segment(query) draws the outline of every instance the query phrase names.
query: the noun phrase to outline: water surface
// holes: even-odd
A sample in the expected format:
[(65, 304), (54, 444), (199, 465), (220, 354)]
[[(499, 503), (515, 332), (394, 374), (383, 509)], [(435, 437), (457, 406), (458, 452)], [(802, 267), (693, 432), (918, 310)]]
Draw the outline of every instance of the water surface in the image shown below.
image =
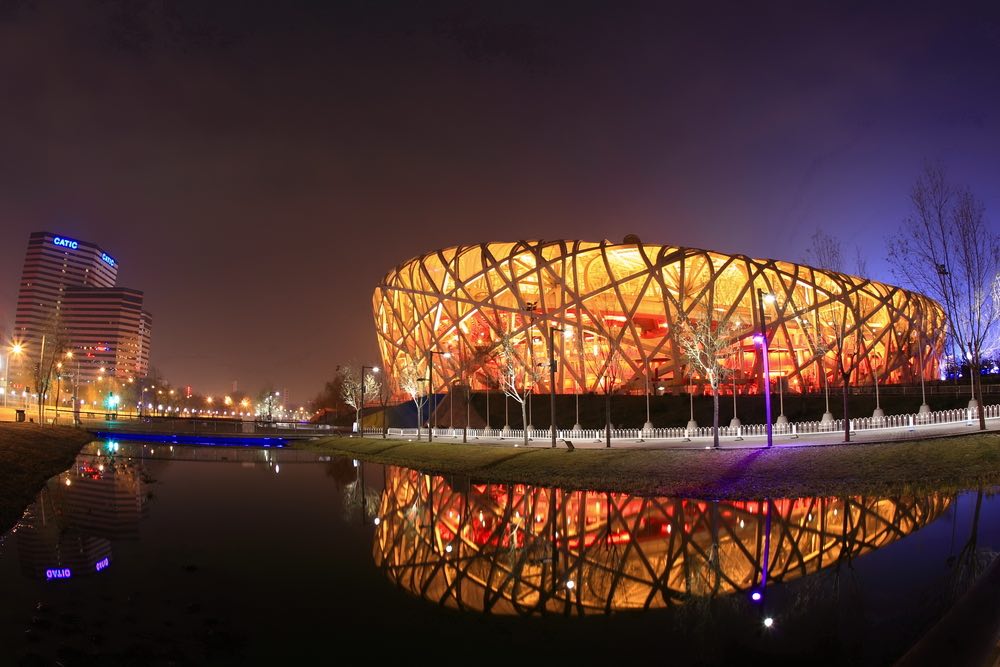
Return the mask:
[(777, 664), (888, 664), (926, 630), (989, 562), (1000, 544), (1000, 502), (986, 490), (904, 497), (773, 498), (718, 502), (702, 499), (659, 498), (495, 484), (295, 451), (123, 444), (89, 444), (69, 470), (51, 479), (19, 523), (0, 543), (0, 585), (5, 594), (0, 620), (9, 663), (33, 664), (291, 664), (338, 659), (360, 644), (376, 660), (458, 660), (488, 663), (617, 660), (645, 657), (674, 663), (723, 664), (761, 658)]

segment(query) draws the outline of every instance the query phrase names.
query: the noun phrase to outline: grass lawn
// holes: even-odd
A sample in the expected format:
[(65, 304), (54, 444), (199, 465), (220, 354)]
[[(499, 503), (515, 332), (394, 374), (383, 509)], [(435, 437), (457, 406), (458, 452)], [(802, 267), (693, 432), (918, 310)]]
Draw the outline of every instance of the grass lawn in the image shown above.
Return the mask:
[(67, 426), (56, 426), (25, 423), (0, 423), (0, 532), (6, 532), (17, 522), (24, 510), (32, 501), (47, 479), (68, 468), (83, 445), (95, 438), (88, 432)]
[(1000, 484), (1000, 433), (985, 433), (919, 441), (749, 450), (699, 450), (577, 449), (519, 448), (451, 443), (433, 443), (335, 437), (297, 443), (297, 448), (326, 452), (446, 474), (464, 474), (477, 481), (518, 482), (571, 489), (622, 491), (645, 495), (663, 495), (729, 499), (838, 495), (845, 494), (899, 494)]

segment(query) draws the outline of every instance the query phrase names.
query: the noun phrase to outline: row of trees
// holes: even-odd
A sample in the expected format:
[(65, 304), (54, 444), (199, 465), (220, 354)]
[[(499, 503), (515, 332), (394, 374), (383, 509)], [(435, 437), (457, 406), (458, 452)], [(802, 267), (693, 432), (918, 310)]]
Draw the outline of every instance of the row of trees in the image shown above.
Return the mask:
[[(968, 365), (972, 377), (973, 395), (969, 407), (976, 407), (981, 431), (986, 429), (980, 369), (1000, 334), (1000, 236), (988, 225), (983, 204), (968, 189), (950, 183), (941, 164), (928, 164), (910, 192), (912, 211), (888, 241), (887, 256), (897, 281), (940, 302), (945, 312), (948, 339)], [(842, 248), (838, 239), (820, 230), (812, 236), (807, 258), (818, 267), (833, 271), (841, 294), (823, 311), (822, 318), (830, 327), (822, 340), (806, 326), (805, 332), (818, 356), (833, 355), (842, 382), (845, 441), (849, 441), (848, 387), (864, 353), (862, 326), (850, 316), (861, 311), (860, 291), (845, 273)], [(712, 296), (710, 292), (699, 317), (677, 322), (678, 343), (688, 361), (711, 387), (714, 400), (713, 438), (718, 448), (718, 406), (719, 386), (730, 369), (723, 365), (741, 325), (732, 319), (713, 320)], [(860, 251), (855, 269), (862, 276), (867, 268)]]

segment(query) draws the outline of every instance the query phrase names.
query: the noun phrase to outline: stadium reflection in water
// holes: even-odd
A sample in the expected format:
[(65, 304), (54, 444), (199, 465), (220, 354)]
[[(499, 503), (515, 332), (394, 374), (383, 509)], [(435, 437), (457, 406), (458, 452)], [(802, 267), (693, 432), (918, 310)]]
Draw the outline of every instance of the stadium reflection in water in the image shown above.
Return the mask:
[(767, 585), (796, 579), (843, 563), (902, 538), (933, 521), (947, 509), (953, 497), (939, 494), (888, 499), (856, 496), (745, 501), (708, 501), (599, 492), (568, 491), (517, 484), (480, 484), (387, 465), (385, 487), (378, 504), (374, 560), (397, 585), (415, 595), (448, 607), (495, 614), (569, 613), (583, 615), (670, 607), (694, 598), (743, 594), (755, 602), (763, 600)]

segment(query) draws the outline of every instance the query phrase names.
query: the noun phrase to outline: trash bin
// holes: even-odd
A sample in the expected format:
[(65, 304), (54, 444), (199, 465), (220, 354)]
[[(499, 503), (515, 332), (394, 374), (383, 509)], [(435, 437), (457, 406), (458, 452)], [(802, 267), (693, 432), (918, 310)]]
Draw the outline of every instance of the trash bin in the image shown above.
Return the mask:
[(15, 409), (15, 422), (25, 422), (25, 409)]

